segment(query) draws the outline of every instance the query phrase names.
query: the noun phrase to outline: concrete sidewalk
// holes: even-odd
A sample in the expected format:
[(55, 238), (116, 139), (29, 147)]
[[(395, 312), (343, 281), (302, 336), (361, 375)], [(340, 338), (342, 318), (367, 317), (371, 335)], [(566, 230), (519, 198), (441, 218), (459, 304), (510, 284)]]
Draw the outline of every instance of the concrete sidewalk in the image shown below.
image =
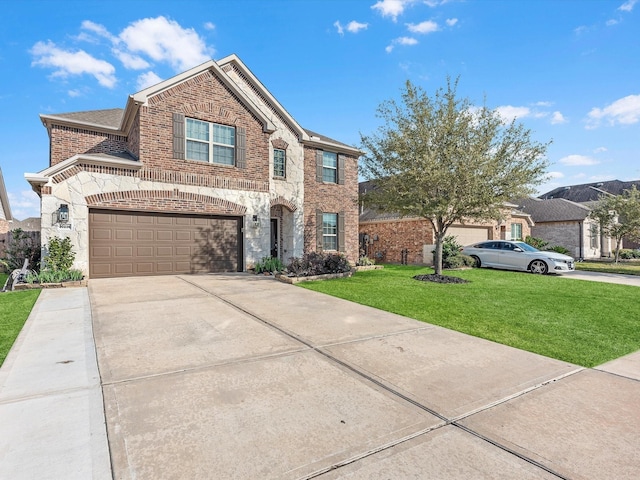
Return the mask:
[[(257, 276), (239, 274), (92, 280), (89, 288), (44, 290), (0, 373), (0, 479), (112, 479), (119, 479), (202, 478), (372, 479), (405, 478), (632, 479), (640, 473), (640, 401), (640, 351), (593, 369), (586, 369)], [(96, 347), (102, 379), (97, 378)]]
[(112, 479), (111, 473), (100, 383), (96, 360), (87, 288), (43, 290), (13, 347), (0, 370), (0, 479), (18, 479), (60, 480)]
[(564, 273), (558, 276), (562, 278), (582, 280), (606, 283), (612, 283), (624, 285), (636, 286), (640, 287), (640, 276), (629, 275), (608, 273), (575, 270), (573, 271)]

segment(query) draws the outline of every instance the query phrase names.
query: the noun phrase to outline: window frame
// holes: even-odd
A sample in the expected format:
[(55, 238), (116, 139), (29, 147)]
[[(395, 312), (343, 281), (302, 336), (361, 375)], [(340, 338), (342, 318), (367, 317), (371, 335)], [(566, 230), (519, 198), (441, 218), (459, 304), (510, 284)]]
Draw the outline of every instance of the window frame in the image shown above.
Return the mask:
[[(338, 161), (339, 161), (337, 152), (323, 151), (322, 176), (324, 183), (338, 184), (338, 166), (339, 168)], [(325, 161), (327, 154), (335, 158), (335, 165), (329, 166)], [(332, 172), (331, 179), (327, 180), (326, 172), (330, 170)]]
[[(274, 152), (273, 157), (273, 176), (279, 178), (286, 178), (286, 157), (287, 157), (285, 149), (278, 148), (274, 148), (273, 151)], [(277, 157), (276, 152), (282, 152), (282, 165), (281, 170), (282, 174), (279, 174), (279, 171), (276, 170), (276, 159)]]
[[(237, 162), (237, 147), (236, 142), (237, 134), (236, 127), (198, 119), (189, 117), (185, 117), (185, 123), (184, 136), (185, 146), (184, 155), (187, 160), (202, 162), (219, 165), (228, 166), (236, 166)], [(189, 142), (192, 142), (207, 145), (207, 160), (192, 158), (189, 155)], [(207, 126), (207, 139), (205, 140), (189, 136), (189, 122), (198, 122)], [(221, 127), (232, 131), (231, 139), (231, 143), (215, 142), (215, 137), (216, 127)], [(221, 157), (215, 155), (216, 147), (220, 147), (226, 149), (230, 149), (231, 153), (231, 163), (224, 161), (215, 161)]]
[[(511, 236), (510, 240), (513, 241), (523, 241), (523, 231), (522, 224), (520, 223), (512, 223), (511, 226)], [(515, 226), (515, 230), (519, 230), (519, 237), (518, 235), (514, 235), (514, 228)]]
[[(338, 213), (327, 212), (323, 212), (322, 215), (323, 220), (322, 231), (322, 241), (323, 251), (339, 251), (339, 241), (338, 234), (339, 226)], [(334, 233), (328, 232), (326, 224), (329, 224), (329, 228), (333, 229)], [(327, 220), (330, 216), (331, 218), (328, 223)], [(333, 220), (333, 223), (330, 221)], [(329, 238), (331, 241), (329, 242)]]

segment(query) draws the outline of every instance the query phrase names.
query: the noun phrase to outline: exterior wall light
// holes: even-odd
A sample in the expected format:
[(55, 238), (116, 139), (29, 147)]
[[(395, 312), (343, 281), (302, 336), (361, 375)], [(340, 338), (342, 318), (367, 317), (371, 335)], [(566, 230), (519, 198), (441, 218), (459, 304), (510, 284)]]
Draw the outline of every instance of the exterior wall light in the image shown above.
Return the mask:
[(260, 225), (260, 223), (258, 219), (258, 215), (254, 214), (252, 218), (253, 226), (254, 228), (258, 228)]
[(69, 220), (69, 208), (67, 204), (61, 204), (57, 210), (53, 212), (52, 218), (52, 224), (68, 224)]

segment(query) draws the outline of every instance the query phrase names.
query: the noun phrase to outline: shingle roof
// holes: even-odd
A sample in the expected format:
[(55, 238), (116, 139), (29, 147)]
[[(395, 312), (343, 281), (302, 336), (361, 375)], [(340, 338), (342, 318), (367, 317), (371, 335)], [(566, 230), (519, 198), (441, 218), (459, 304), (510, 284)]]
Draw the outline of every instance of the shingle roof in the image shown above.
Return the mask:
[(318, 137), (321, 141), (333, 143), (337, 145), (341, 145), (346, 147), (353, 148), (353, 146), (338, 141), (329, 137), (325, 136), (313, 131), (303, 128), (307, 134), (311, 137)]
[(9, 227), (13, 230), (19, 228), (25, 231), (41, 231), (41, 217), (30, 217), (26, 219), (21, 221), (14, 220)]
[(112, 128), (119, 128), (121, 123), (124, 112), (124, 109), (120, 108), (114, 108), (112, 109), (96, 110), (65, 113), (60, 114), (46, 115), (49, 116), (64, 119), (72, 120), (78, 122), (95, 125)]
[(608, 193), (614, 195), (621, 195), (624, 191), (629, 189), (634, 185), (640, 189), (640, 180), (630, 181), (611, 180), (611, 181), (600, 182), (560, 187), (539, 196), (540, 199), (553, 199), (562, 198), (574, 202), (581, 203), (599, 200), (599, 197)]
[(560, 198), (549, 199), (529, 198), (518, 200), (519, 209), (530, 215), (535, 223), (539, 223), (561, 221), (580, 221), (585, 219), (589, 215), (590, 209), (586, 206)]

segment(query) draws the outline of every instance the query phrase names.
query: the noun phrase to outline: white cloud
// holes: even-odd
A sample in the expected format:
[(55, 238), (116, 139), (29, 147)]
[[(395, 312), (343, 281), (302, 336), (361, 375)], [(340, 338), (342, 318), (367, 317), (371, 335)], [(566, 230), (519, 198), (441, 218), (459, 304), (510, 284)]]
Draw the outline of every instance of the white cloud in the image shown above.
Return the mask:
[(496, 108), (497, 111), (504, 120), (510, 122), (517, 118), (523, 118), (527, 117), (531, 115), (531, 110), (527, 107), (519, 107), (508, 105), (504, 106), (500, 106)]
[(204, 28), (207, 30), (214, 30), (215, 28), (215, 24), (209, 21), (204, 24)]
[(547, 101), (538, 101), (533, 104), (534, 106), (545, 107), (549, 107), (553, 105), (553, 102)]
[(567, 166), (588, 166), (595, 165), (599, 163), (598, 161), (592, 158), (587, 156), (574, 154), (575, 155), (569, 155), (564, 157), (559, 160), (559, 164), (560, 163)]
[(634, 124), (640, 121), (640, 95), (630, 95), (617, 100), (603, 108), (594, 108), (588, 113), (587, 128), (590, 129), (596, 128), (603, 119), (611, 125), (621, 124), (624, 125)]
[(349, 22), (347, 25), (347, 30), (351, 33), (357, 33), (361, 30), (364, 30), (368, 28), (368, 23), (361, 23), (354, 20), (354, 21)]
[(605, 147), (598, 147), (592, 152), (595, 154), (596, 154), (602, 153), (607, 151), (609, 150)]
[(565, 177), (563, 176), (565, 175), (562, 172), (554, 171), (547, 173), (547, 178), (550, 179), (557, 179)]
[(401, 45), (414, 45), (418, 44), (418, 40), (414, 38), (410, 37), (400, 37), (396, 39), (395, 38), (394, 43)]
[(120, 33), (119, 38), (130, 52), (143, 54), (158, 62), (168, 62), (175, 70), (180, 71), (186, 70), (204, 62), (211, 58), (213, 51), (208, 47), (200, 36), (191, 28), (183, 28), (176, 22), (160, 16), (155, 18), (147, 18), (135, 21)]
[(553, 125), (566, 123), (568, 121), (561, 112), (557, 111), (552, 112), (551, 124), (553, 124)]
[(388, 53), (391, 53), (393, 51), (394, 47), (392, 44), (385, 47), (385, 51)]
[(100, 37), (106, 38), (113, 43), (117, 43), (118, 41), (117, 37), (113, 36), (103, 25), (93, 22), (89, 20), (82, 21), (81, 27), (83, 30), (87, 30), (94, 33)]
[(113, 88), (116, 83), (115, 69), (113, 65), (103, 60), (97, 59), (83, 50), (79, 50), (74, 52), (58, 48), (52, 41), (45, 42), (37, 42), (33, 47), (30, 52), (34, 57), (33, 65), (55, 68), (52, 76), (66, 78), (69, 76), (86, 74), (91, 75), (97, 80), (100, 85), (109, 88)]
[(615, 19), (611, 19), (605, 22), (606, 26), (613, 26), (619, 23), (619, 21)]
[(458, 20), (457, 18), (452, 18), (450, 19), (446, 19), (446, 24), (451, 27), (457, 24)]
[(149, 68), (149, 63), (140, 56), (121, 51), (117, 49), (113, 49), (112, 51), (114, 55), (118, 58), (127, 69), (139, 70)]
[(14, 220), (24, 220), (30, 217), (40, 217), (40, 198), (32, 189), (26, 189), (15, 192), (7, 191), (9, 202)]
[(627, 0), (626, 2), (621, 5), (618, 9), (618, 10), (627, 12), (631, 12), (633, 9), (638, 0)]
[(418, 24), (405, 24), (410, 32), (420, 34), (426, 34), (435, 32), (440, 29), (437, 23), (429, 20), (430, 21), (424, 21)]
[(69, 97), (76, 98), (74, 97), (79, 97), (83, 94), (82, 93), (79, 89), (72, 89), (67, 92), (69, 96)]
[(417, 0), (380, 0), (375, 4), (371, 8), (378, 11), (383, 17), (391, 17), (394, 23), (397, 21), (397, 17), (403, 13), (406, 7), (410, 6), (412, 4)]
[(333, 25), (335, 26), (338, 34), (342, 36), (344, 35), (344, 31), (343, 27), (340, 22), (340, 21), (337, 20)]
[(142, 90), (148, 87), (156, 84), (161, 82), (162, 80), (158, 75), (151, 71), (138, 75), (137, 82), (137, 89)]

